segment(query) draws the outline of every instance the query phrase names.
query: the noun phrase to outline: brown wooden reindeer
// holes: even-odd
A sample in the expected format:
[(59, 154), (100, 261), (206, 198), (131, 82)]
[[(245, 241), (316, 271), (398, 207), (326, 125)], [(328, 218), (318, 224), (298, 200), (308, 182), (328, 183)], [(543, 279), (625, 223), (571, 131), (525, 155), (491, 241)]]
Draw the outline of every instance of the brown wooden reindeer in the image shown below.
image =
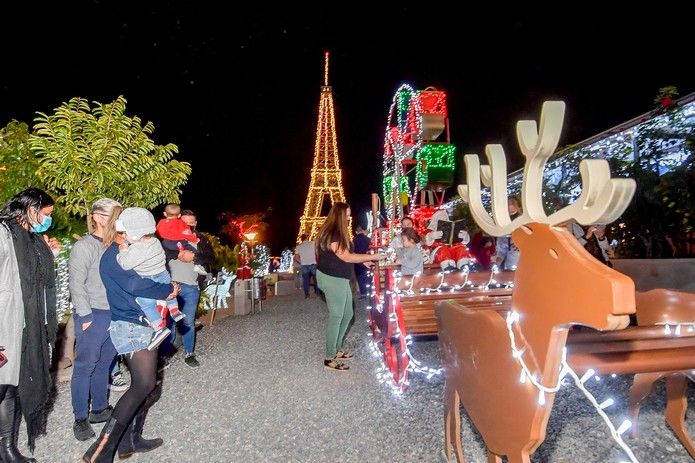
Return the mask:
[[(577, 202), (548, 217), (543, 210), (541, 190), (543, 168), (557, 146), (564, 116), (564, 102), (545, 102), (538, 130), (535, 121), (520, 121), (516, 127), (520, 146), (526, 159), (521, 197), (524, 214), (511, 222), (507, 209), (506, 165), (504, 151), (500, 145), (488, 145), (485, 150), (491, 166), (479, 166), (477, 155), (466, 155), (468, 186), (459, 186), (460, 195), (468, 201), (474, 217), (481, 228), (495, 237), (513, 232), (512, 238), (522, 253), (515, 275), (511, 306), (521, 316), (514, 328), (517, 348), (523, 351), (523, 359), (540, 383), (549, 388), (556, 387), (568, 329), (573, 323), (601, 330), (614, 330), (626, 327), (635, 308), (634, 285), (631, 279), (601, 264), (588, 253), (565, 228), (553, 226), (572, 219), (582, 224), (612, 222), (624, 211), (634, 191), (634, 181), (627, 179), (611, 179), (607, 162), (599, 160), (583, 160), (580, 165), (583, 189)], [(500, 463), (505, 455), (511, 463), (530, 462), (530, 456), (543, 441), (554, 398), (553, 393), (545, 393), (539, 402), (539, 391), (530, 381), (520, 382), (521, 368), (517, 359), (513, 358), (506, 320), (494, 310), (469, 310), (452, 302), (438, 305), (439, 335), (446, 378), (445, 395), (445, 441), (447, 458), (451, 459), (452, 443), (458, 462), (464, 462), (460, 436), (460, 402), (482, 436), (488, 449), (488, 461)], [(479, 171), (485, 185), (491, 188), (492, 215), (488, 214), (481, 201)]]

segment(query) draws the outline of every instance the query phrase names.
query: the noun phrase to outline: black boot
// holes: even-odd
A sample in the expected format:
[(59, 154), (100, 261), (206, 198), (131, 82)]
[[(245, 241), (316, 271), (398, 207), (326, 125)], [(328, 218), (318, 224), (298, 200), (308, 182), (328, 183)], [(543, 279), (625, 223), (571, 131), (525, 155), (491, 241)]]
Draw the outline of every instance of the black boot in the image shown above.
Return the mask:
[(0, 404), (0, 460), (4, 463), (36, 463), (35, 458), (28, 458), (22, 455), (17, 447), (17, 434), (21, 420), (15, 420), (15, 411), (19, 411), (17, 405), (17, 386), (6, 386), (5, 397)]
[(134, 417), (129, 427), (125, 431), (122, 439), (118, 446), (118, 457), (122, 460), (129, 458), (135, 453), (141, 453), (150, 451), (159, 447), (163, 444), (162, 438), (143, 439), (142, 434), (147, 409), (143, 406)]
[(97, 439), (82, 457), (83, 461), (87, 463), (111, 463), (113, 459), (119, 441), (125, 429), (125, 426), (112, 417), (107, 422), (104, 426), (101, 433)]

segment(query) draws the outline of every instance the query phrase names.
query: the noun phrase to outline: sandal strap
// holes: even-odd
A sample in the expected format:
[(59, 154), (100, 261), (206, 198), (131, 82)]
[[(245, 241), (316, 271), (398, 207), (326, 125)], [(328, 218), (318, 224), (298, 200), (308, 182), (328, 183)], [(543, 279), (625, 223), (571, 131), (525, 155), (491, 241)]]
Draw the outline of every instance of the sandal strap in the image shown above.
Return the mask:
[(332, 360), (324, 360), (324, 366), (332, 369), (339, 370), (348, 370), (349, 368), (348, 366), (334, 359), (330, 359)]
[(343, 358), (348, 359), (353, 357), (353, 355), (351, 352), (347, 351), (339, 350), (336, 355), (336, 358)]

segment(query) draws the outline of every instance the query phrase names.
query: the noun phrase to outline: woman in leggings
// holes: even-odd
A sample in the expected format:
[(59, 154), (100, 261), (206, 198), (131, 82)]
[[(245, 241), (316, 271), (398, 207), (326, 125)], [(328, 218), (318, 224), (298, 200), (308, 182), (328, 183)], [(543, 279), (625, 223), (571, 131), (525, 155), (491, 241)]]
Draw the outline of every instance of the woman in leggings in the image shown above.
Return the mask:
[(157, 350), (147, 350), (153, 331), (148, 325), (136, 300), (136, 296), (162, 300), (176, 297), (179, 289), (176, 284), (162, 284), (141, 277), (133, 270), (125, 270), (117, 263), (118, 244), (128, 237), (129, 226), (138, 227), (138, 224), (121, 224), (126, 231), (122, 233), (116, 233), (114, 225), (109, 226), (104, 238), (106, 249), (100, 263), (100, 272), (112, 313), (109, 331), (113, 344), (119, 354), (125, 354), (126, 363), (131, 374), (131, 386), (116, 404), (110, 418), (105, 425), (100, 435), (83, 456), (83, 461), (91, 463), (101, 463), (112, 462), (117, 449), (120, 459), (127, 458), (135, 452), (146, 452), (162, 445), (162, 439), (145, 440), (141, 436), (147, 398), (155, 388), (158, 356)]
[(352, 358), (353, 354), (344, 350), (343, 345), (349, 324), (353, 316), (352, 294), (349, 283), (354, 271), (354, 264), (364, 264), (385, 258), (385, 254), (357, 254), (350, 251), (350, 238), (348, 224), (350, 213), (350, 207), (345, 203), (338, 202), (333, 205), (324, 224), (318, 233), (316, 246), (318, 259), (317, 272), (317, 282), (319, 289), (325, 293), (329, 314), (329, 318), (326, 333), (326, 356), (324, 362), (324, 368), (335, 371), (345, 371), (350, 368), (340, 360)]

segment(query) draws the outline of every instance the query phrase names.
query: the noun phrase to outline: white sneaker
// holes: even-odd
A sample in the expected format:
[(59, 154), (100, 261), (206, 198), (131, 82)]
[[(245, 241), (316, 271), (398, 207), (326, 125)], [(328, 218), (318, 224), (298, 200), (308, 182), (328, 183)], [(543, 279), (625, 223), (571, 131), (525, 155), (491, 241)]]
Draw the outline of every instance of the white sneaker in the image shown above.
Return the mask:
[(125, 380), (120, 372), (112, 376), (111, 375), (109, 389), (116, 392), (123, 391), (127, 390), (129, 388), (129, 384)]

